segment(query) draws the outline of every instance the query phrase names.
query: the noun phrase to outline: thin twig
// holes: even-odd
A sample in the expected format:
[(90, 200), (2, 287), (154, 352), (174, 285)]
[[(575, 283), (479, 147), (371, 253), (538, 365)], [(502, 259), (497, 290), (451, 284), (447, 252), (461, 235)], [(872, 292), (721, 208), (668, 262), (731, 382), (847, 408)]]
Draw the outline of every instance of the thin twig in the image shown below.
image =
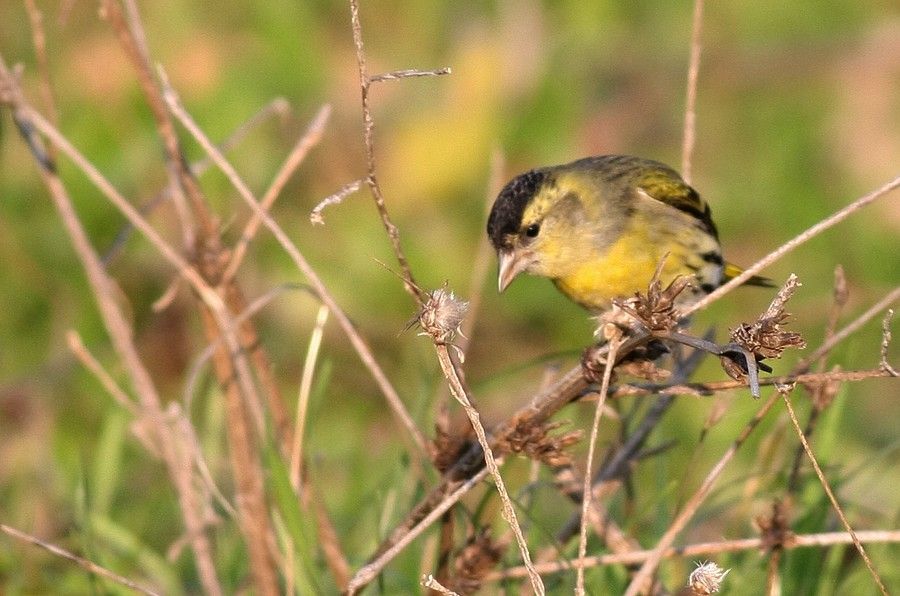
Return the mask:
[(420, 307), (423, 299), (418, 290), (407, 259), (402, 249), (398, 229), (389, 216), (383, 194), (377, 179), (374, 144), (374, 123), (369, 102), (369, 93), (372, 80), (368, 75), (366, 56), (363, 43), (359, 11), (358, 0), (350, 0), (351, 20), (358, 70), (364, 126), (364, 140), (367, 164), (367, 182), (401, 270), (401, 275), (406, 290)]
[[(283, 116), (290, 111), (288, 101), (280, 97), (274, 99), (241, 124), (224, 140), (218, 144), (224, 154), (238, 145), (257, 127), (273, 115)], [(103, 255), (103, 261), (105, 265), (109, 265), (124, 246), (134, 229), (130, 223), (125, 223)], [(149, 216), (155, 209), (172, 195), (171, 185), (159, 191), (150, 199), (139, 206), (139, 212), (145, 216)], [(201, 158), (191, 163), (189, 167), (191, 174), (195, 177), (199, 177), (213, 165), (211, 158), (204, 154)]]
[(828, 353), (837, 345), (864, 325), (900, 299), (900, 285), (860, 315), (850, 323), (846, 325), (795, 366), (795, 370), (803, 372), (809, 369), (811, 365)]
[(335, 193), (327, 197), (318, 203), (310, 213), (309, 217), (312, 224), (317, 225), (324, 225), (324, 220), (322, 213), (326, 207), (333, 205), (340, 204), (345, 198), (358, 191), (365, 181), (363, 180), (357, 180), (345, 185)]
[(158, 596), (159, 593), (138, 584), (99, 565), (87, 559), (78, 556), (62, 548), (4, 524), (0, 523), (0, 530), (13, 537), (44, 549), (55, 555), (73, 562), (90, 573), (103, 577), (137, 592), (150, 596)]
[[(29, 17), (30, 24), (40, 78), (40, 92), (43, 97), (44, 107), (52, 122), (58, 123), (58, 112), (50, 77), (50, 67), (48, 57), (43, 15), (37, 6), (35, 0), (25, 0), (24, 4)], [(55, 159), (53, 146), (48, 148), (50, 158)]]
[(452, 74), (451, 67), (444, 67), (439, 69), (428, 70), (406, 69), (387, 72), (370, 76), (368, 79), (370, 83), (397, 80), (405, 78), (426, 77), (448, 75)]
[[(535, 564), (535, 569), (542, 574), (549, 574), (567, 571), (575, 567), (594, 567), (610, 565), (633, 565), (643, 563), (656, 551), (653, 550), (640, 550), (630, 552), (589, 556), (582, 559), (569, 559)], [(664, 558), (690, 558), (702, 556), (719, 555), (727, 553), (758, 550), (766, 547), (765, 539), (760, 537), (734, 540), (700, 543), (679, 547), (669, 547), (664, 554)], [(813, 548), (853, 543), (851, 536), (843, 531), (826, 533), (799, 535), (792, 535), (791, 539), (782, 546), (786, 549)], [(858, 531), (857, 536), (863, 543), (900, 543), (900, 530), (888, 531)], [(484, 581), (499, 581), (526, 577), (528, 571), (522, 566), (489, 573)]]
[(681, 315), (685, 317), (708, 306), (748, 280), (776, 261), (802, 244), (839, 223), (857, 211), (881, 197), (900, 187), (900, 175), (881, 187), (859, 198), (830, 216), (820, 221), (790, 240), (786, 242), (759, 260), (740, 274), (697, 302), (686, 309)]
[[(260, 209), (264, 212), (269, 212), (287, 182), (312, 148), (320, 141), (331, 113), (331, 106), (327, 104), (320, 108), (304, 133), (298, 140), (290, 152), (259, 202)], [(236, 273), (246, 253), (249, 244), (256, 234), (261, 222), (258, 213), (254, 211), (247, 222), (238, 242), (234, 248), (231, 259), (222, 275), (223, 283), (227, 283)]]
[(689, 185), (692, 179), (692, 163), (696, 134), (696, 109), (697, 87), (702, 46), (702, 33), (704, 0), (695, 0), (694, 4), (690, 54), (686, 93), (686, 98), (682, 152), (682, 160), (681, 175)]
[(883, 595), (887, 596), (888, 592), (881, 578), (855, 532), (849, 523), (828, 482), (804, 434), (797, 418), (789, 397), (790, 388), (786, 389), (779, 389), (779, 393), (783, 399), (787, 408), (792, 423), (800, 441), (816, 473), (823, 488), (840, 520), (852, 539), (853, 543), (863, 560), (872, 577)]
[(429, 575), (423, 577), (420, 583), (424, 587), (437, 592), (446, 596), (459, 596), (459, 594), (443, 586), (434, 576), (429, 574)]
[(173, 114), (192, 135), (210, 156), (227, 177), (243, 199), (270, 231), (301, 272), (306, 276), (316, 293), (333, 314), (384, 395), (392, 411), (407, 431), (420, 456), (427, 458), (426, 442), (424, 437), (394, 388), (375, 359), (373, 353), (350, 320), (334, 299), (318, 275), (280, 226), (260, 206), (250, 189), (228, 161), (209, 139), (183, 107), (174, 90), (167, 86), (164, 93), (165, 100)]
[(437, 505), (431, 509), (399, 537), (392, 541), (389, 547), (379, 551), (378, 555), (356, 572), (347, 586), (346, 593), (351, 596), (357, 593), (377, 576), (385, 566), (403, 551), (410, 543), (435, 522), (439, 519), (470, 490), (486, 478), (488, 474), (487, 468), (482, 468), (479, 472), (457, 486), (451, 491), (444, 495)]
[[(506, 489), (484, 428), (480, 421), (480, 415), (471, 402), (447, 347), (446, 343), (436, 343), (435, 347), (442, 370), (449, 383), (451, 392), (463, 408), (471, 423), (483, 451), (485, 463), (493, 479), (502, 503), (502, 514), (512, 530), (525, 566), (529, 568), (532, 564), (527, 544), (518, 522), (514, 507)], [(545, 592), (543, 584), (537, 572), (531, 572), (529, 576), (532, 588), (537, 596), (542, 596)]]
[(888, 309), (882, 323), (882, 341), (880, 347), (880, 365), (881, 369), (887, 372), (892, 376), (896, 377), (900, 375), (892, 366), (888, 361), (889, 349), (892, 338), (891, 323), (894, 313), (893, 309)]
[[(621, 343), (621, 332), (610, 324), (619, 333), (609, 339), (609, 350), (607, 356), (607, 364), (604, 368), (599, 395), (595, 409), (588, 446), (588, 451), (583, 481), (580, 530), (578, 552), (578, 558), (586, 557), (587, 541), (588, 512), (591, 506), (592, 494), (592, 470), (600, 421), (608, 393), (611, 375), (617, 352)], [(585, 592), (584, 577), (584, 569), (580, 567), (577, 571), (575, 594), (579, 596), (584, 596)]]
[[(663, 384), (627, 384), (619, 385), (611, 391), (610, 397), (617, 398), (629, 396), (682, 395), (707, 396), (718, 392), (747, 387), (745, 382), (736, 380), (725, 380), (722, 381)], [(836, 382), (853, 382), (876, 378), (882, 378), (892, 376), (880, 368), (866, 370), (844, 371), (840, 370), (836, 371), (817, 373), (790, 374), (760, 379), (760, 386), (769, 386), (793, 383), (812, 386)], [(586, 397), (587, 402), (594, 398)]]
[(131, 414), (135, 418), (140, 418), (141, 414), (133, 400), (119, 385), (108, 372), (85, 346), (79, 334), (74, 330), (69, 330), (66, 334), (67, 342), (70, 350), (75, 356), (97, 379), (111, 397)]

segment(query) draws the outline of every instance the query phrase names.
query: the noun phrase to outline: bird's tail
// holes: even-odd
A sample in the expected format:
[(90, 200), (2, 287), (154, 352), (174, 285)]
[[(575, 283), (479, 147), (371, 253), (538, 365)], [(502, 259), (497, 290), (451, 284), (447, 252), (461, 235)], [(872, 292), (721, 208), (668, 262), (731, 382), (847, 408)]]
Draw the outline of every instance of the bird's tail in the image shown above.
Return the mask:
[[(740, 267), (731, 263), (726, 263), (724, 267), (723, 276), (723, 283), (724, 283), (740, 275), (744, 270)], [(776, 285), (771, 279), (760, 276), (751, 276), (743, 285), (763, 287), (775, 287)]]

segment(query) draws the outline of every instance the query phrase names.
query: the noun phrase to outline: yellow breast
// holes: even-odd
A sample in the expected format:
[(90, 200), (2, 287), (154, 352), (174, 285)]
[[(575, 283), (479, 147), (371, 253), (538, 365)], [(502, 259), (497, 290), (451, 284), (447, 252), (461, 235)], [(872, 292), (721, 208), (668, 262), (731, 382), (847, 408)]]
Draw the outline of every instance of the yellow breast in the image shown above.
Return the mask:
[(609, 248), (604, 251), (593, 248), (586, 249), (574, 262), (574, 266), (565, 273), (552, 279), (558, 288), (572, 300), (591, 310), (607, 309), (614, 298), (631, 296), (636, 292), (646, 292), (659, 263), (665, 256), (665, 262), (661, 275), (661, 282), (666, 285), (679, 276), (697, 276), (700, 283), (718, 284), (722, 267), (705, 261), (700, 255), (713, 250), (718, 255), (718, 244), (713, 237), (698, 233), (695, 228), (668, 225), (660, 226), (645, 218), (636, 217), (632, 223)]

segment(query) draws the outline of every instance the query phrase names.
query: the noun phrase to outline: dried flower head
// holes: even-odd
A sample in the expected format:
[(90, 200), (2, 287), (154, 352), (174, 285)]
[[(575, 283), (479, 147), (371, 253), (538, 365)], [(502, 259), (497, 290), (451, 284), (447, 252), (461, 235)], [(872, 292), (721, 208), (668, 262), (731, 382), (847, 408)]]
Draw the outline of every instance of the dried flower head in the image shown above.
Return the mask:
[(454, 565), (455, 576), (451, 587), (460, 593), (467, 594), (475, 593), (480, 589), (483, 578), (500, 560), (508, 545), (505, 541), (496, 541), (491, 537), (489, 528), (483, 528), (469, 537), (466, 544), (457, 554)]
[(690, 575), (688, 581), (688, 585), (694, 594), (705, 596), (716, 593), (720, 590), (721, 584), (730, 569), (723, 569), (713, 562), (706, 562), (702, 563), (698, 563), (696, 568)]
[(423, 334), (431, 336), (437, 343), (449, 343), (457, 333), (461, 333), (460, 327), (468, 307), (468, 302), (457, 299), (452, 291), (448, 291), (445, 286), (428, 293), (428, 298), (423, 305), (416, 319), (423, 330)]
[(660, 278), (661, 270), (666, 260), (665, 256), (660, 262), (648, 287), (646, 296), (638, 291), (632, 298), (615, 301), (614, 304), (639, 321), (651, 331), (669, 331), (678, 325), (680, 316), (676, 305), (685, 302), (678, 297), (691, 285), (691, 278), (684, 276), (676, 277), (666, 288), (662, 288)]
[(524, 453), (527, 457), (544, 463), (552, 467), (558, 467), (571, 465), (572, 461), (571, 455), (567, 450), (581, 439), (583, 433), (579, 430), (558, 434), (549, 434), (567, 423), (560, 422), (550, 422), (537, 424), (531, 423), (517, 425), (516, 430), (502, 447), (514, 453)]
[[(797, 288), (801, 285), (796, 276), (792, 274), (778, 292), (765, 312), (753, 324), (743, 323), (731, 331), (731, 339), (733, 343), (747, 350), (756, 360), (760, 369), (771, 372), (770, 368), (761, 363), (765, 358), (780, 358), (784, 350), (790, 348), (805, 349), (806, 343), (800, 334), (782, 330), (791, 315), (784, 310), (784, 306)], [(727, 356), (722, 358), (723, 367), (728, 375), (738, 380), (746, 378), (745, 364)]]

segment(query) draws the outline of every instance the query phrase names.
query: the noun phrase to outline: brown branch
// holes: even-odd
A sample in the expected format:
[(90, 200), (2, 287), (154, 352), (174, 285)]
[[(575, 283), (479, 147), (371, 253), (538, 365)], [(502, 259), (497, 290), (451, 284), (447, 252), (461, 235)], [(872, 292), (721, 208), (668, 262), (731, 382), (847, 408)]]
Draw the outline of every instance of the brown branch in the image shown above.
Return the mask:
[(13, 537), (44, 549), (53, 554), (76, 564), (90, 573), (103, 577), (128, 588), (136, 592), (150, 596), (158, 596), (159, 593), (138, 584), (99, 565), (87, 559), (78, 556), (62, 548), (4, 524), (0, 523), (0, 530)]
[[(535, 569), (542, 574), (551, 574), (570, 570), (575, 567), (593, 567), (611, 565), (631, 565), (640, 564), (647, 560), (655, 551), (650, 549), (620, 554), (607, 554), (587, 557), (575, 560), (570, 559), (536, 564)], [(734, 540), (700, 543), (679, 547), (669, 547), (664, 553), (665, 558), (677, 557), (686, 558), (762, 549), (766, 547), (764, 538), (758, 537)], [(852, 544), (852, 538), (845, 532), (826, 533), (799, 535), (792, 535), (790, 540), (783, 544), (784, 549), (813, 548), (846, 544)], [(893, 531), (861, 531), (856, 534), (861, 541), (867, 543), (900, 543), (900, 530)], [(499, 581), (526, 577), (526, 570), (522, 567), (515, 567), (491, 573), (486, 576), (485, 581)]]

